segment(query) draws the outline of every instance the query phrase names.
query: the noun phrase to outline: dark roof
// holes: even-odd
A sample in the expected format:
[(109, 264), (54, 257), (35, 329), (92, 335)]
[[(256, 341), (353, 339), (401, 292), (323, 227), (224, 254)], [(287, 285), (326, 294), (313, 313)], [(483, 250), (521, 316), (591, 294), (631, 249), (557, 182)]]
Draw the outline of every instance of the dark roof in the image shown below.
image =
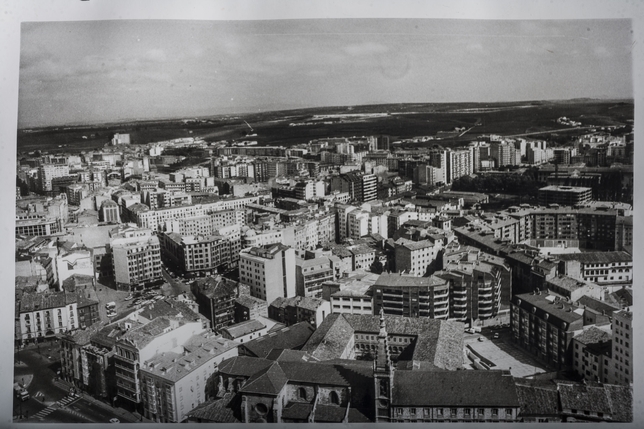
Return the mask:
[(290, 420), (308, 420), (309, 417), (313, 408), (313, 405), (308, 403), (303, 403), (291, 402), (282, 408), (282, 418)]
[(340, 423), (343, 421), (346, 411), (347, 410), (343, 407), (331, 405), (317, 404), (315, 412), (315, 422), (326, 423)]
[(260, 371), (249, 378), (247, 382), (240, 391), (242, 393), (254, 393), (272, 395), (277, 395), (281, 390), (288, 380), (284, 372), (278, 363), (276, 362), (265, 369)]
[(304, 362), (282, 361), (278, 363), (289, 381), (311, 383), (324, 385), (345, 386), (351, 386), (339, 373), (334, 366), (328, 365), (322, 365), (312, 362)]
[(521, 410), (520, 414), (523, 416), (541, 416), (556, 415), (560, 413), (559, 404), (559, 396), (557, 391), (553, 389), (547, 389), (540, 387), (534, 386), (516, 385), (516, 390), (520, 405)]
[(584, 345), (596, 345), (604, 343), (610, 344), (612, 337), (611, 333), (605, 331), (594, 326), (590, 326), (590, 327), (574, 337), (575, 340)]
[(632, 389), (628, 386), (608, 385), (604, 385), (604, 389), (611, 405), (612, 411), (612, 421), (625, 422), (633, 422), (633, 394)]
[(228, 297), (236, 294), (237, 283), (231, 280), (221, 277), (218, 278), (212, 277), (204, 279), (198, 279), (193, 286), (193, 290), (198, 291), (209, 298)]
[(614, 311), (621, 309), (617, 306), (612, 305), (608, 303), (589, 296), (584, 295), (576, 302), (585, 308), (589, 308), (598, 312), (602, 312), (609, 317)]
[[(385, 315), (385, 322), (386, 331), (390, 335), (403, 335), (416, 336), (416, 341), (406, 359), (430, 362), (435, 368), (455, 370), (462, 367), (463, 359), (463, 323), (454, 321), (447, 321), (425, 318), (415, 318)], [(334, 313), (326, 317), (302, 350), (307, 351), (320, 360), (340, 358), (355, 333), (380, 333), (380, 318), (376, 315), (359, 315)]]
[(257, 357), (266, 358), (273, 349), (301, 349), (314, 332), (314, 328), (307, 322), (301, 322), (291, 326), (250, 341), (242, 345), (242, 347)]
[(600, 412), (607, 414), (611, 414), (611, 404), (603, 387), (599, 386), (593, 386), (575, 383), (570, 383), (560, 382), (558, 386), (562, 410), (571, 409), (586, 411)]
[(563, 261), (578, 261), (585, 264), (600, 263), (632, 262), (633, 258), (629, 253), (622, 251), (607, 252), (587, 252), (567, 254), (560, 254), (556, 255), (556, 258)]
[(218, 369), (221, 373), (229, 375), (249, 377), (269, 367), (272, 363), (271, 361), (265, 359), (246, 356), (237, 356), (225, 360), (220, 364)]
[(215, 423), (240, 423), (241, 421), (235, 415), (236, 396), (232, 393), (228, 392), (222, 397), (207, 401), (199, 405), (185, 415), (189, 418)]
[(392, 406), (445, 406), (500, 407), (518, 407), (519, 403), (514, 380), (508, 371), (475, 371), (461, 370), (459, 371), (396, 371), (394, 379)]
[(561, 323), (564, 322), (568, 325), (564, 330), (571, 330), (570, 324), (577, 322), (583, 322), (583, 316), (573, 311), (575, 308), (571, 303), (562, 301), (550, 301), (546, 298), (549, 296), (543, 293), (536, 295), (528, 293), (515, 295), (512, 302), (517, 303), (521, 300), (520, 307), (530, 312), (534, 306), (536, 308), (535, 315), (543, 320), (545, 314), (549, 314), (549, 323), (556, 324), (559, 329), (561, 329)]
[(301, 350), (277, 349), (273, 349), (266, 358), (267, 360), (278, 361), (283, 362), (281, 361), (302, 362), (316, 361), (318, 360), (306, 352)]

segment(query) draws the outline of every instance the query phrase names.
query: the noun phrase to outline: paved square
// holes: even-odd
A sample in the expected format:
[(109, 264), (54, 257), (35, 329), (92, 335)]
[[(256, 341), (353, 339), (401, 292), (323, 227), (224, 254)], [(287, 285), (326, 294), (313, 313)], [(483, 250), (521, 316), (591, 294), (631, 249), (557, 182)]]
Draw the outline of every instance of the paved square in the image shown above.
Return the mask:
[(493, 362), (496, 365), (490, 369), (511, 369), (511, 374), (515, 377), (525, 377), (547, 372), (543, 364), (539, 362), (527, 353), (511, 344), (505, 343), (510, 339), (486, 339), (483, 341), (466, 341), (466, 346), (469, 345), (480, 355)]

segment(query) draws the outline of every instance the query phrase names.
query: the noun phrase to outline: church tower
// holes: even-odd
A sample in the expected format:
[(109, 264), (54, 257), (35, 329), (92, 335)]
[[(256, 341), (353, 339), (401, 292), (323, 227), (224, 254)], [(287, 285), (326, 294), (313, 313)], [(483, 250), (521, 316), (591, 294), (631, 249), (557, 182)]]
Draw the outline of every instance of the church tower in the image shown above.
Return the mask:
[(391, 360), (389, 346), (388, 336), (386, 331), (384, 313), (381, 307), (380, 314), (380, 331), (378, 337), (377, 355), (374, 361), (375, 422), (386, 422), (390, 421), (390, 414), (393, 384), (394, 370)]

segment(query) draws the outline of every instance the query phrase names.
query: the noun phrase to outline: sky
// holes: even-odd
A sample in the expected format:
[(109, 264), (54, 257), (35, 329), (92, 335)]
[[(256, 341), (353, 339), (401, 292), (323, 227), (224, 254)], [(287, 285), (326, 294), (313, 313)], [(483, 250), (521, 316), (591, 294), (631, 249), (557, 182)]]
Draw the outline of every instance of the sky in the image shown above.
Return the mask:
[(583, 98), (633, 98), (631, 20), (540, 20), (528, 21), (417, 19), (318, 19), (266, 21), (178, 21), (138, 20), (22, 23), (21, 31), (18, 128), (156, 118), (182, 118), (309, 107), (391, 103), (483, 102)]

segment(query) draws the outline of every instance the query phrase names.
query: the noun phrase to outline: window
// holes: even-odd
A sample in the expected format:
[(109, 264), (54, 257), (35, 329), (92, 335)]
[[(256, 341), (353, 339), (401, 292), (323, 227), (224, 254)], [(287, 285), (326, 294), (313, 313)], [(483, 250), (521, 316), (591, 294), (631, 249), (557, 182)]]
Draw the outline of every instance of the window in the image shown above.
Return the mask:
[(457, 415), (457, 410), (456, 408), (452, 408), (450, 411), (451, 418), (452, 417), (456, 417)]
[(493, 417), (497, 417), (498, 415), (498, 409), (494, 408), (492, 410), (492, 415)]
[(307, 398), (307, 393), (305, 388), (301, 387), (298, 390), (298, 397), (301, 399), (306, 400)]
[(471, 415), (471, 409), (467, 408), (464, 409), (464, 414), (466, 417), (470, 417)]
[(329, 394), (330, 401), (332, 404), (339, 405), (340, 403), (339, 396), (336, 391), (331, 391), (330, 396)]

